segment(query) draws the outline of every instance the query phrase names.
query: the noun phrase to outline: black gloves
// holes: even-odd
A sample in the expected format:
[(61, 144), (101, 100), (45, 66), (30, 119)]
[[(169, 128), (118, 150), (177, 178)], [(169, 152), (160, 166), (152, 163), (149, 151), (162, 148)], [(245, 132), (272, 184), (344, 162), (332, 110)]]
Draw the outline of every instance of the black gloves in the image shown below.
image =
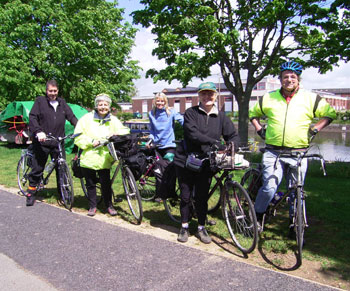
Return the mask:
[(261, 129), (257, 131), (257, 134), (264, 140), (265, 140), (266, 134), (266, 129), (267, 128), (263, 127)]

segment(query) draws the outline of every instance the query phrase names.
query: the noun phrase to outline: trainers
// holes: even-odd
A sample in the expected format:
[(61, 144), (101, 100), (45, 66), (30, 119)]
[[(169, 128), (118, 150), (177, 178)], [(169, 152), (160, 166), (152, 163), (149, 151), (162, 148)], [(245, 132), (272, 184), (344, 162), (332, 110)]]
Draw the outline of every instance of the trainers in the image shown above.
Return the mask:
[(26, 206), (33, 206), (35, 201), (35, 196), (33, 194), (29, 193), (27, 193), (26, 196)]
[(97, 210), (95, 206), (94, 208), (90, 208), (87, 214), (87, 215), (93, 217), (91, 216), (95, 216)]
[(261, 222), (257, 221), (257, 226), (258, 234), (262, 233), (263, 232), (263, 228)]
[(107, 212), (112, 216), (116, 216), (117, 215), (117, 211), (111, 206), (107, 208)]
[(188, 228), (185, 228), (181, 227), (180, 232), (179, 232), (177, 240), (180, 242), (184, 242), (183, 243), (188, 241), (189, 233)]
[(203, 229), (199, 229), (197, 233), (197, 236), (201, 241), (202, 242), (206, 244), (212, 243), (211, 242), (211, 238), (208, 234), (206, 229), (204, 227)]

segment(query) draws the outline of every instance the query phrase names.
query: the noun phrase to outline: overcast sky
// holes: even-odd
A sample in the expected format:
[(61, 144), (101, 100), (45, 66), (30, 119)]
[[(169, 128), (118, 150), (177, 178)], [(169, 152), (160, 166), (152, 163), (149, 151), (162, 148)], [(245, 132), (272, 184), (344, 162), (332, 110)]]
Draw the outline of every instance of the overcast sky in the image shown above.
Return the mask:
[[(155, 46), (154, 40), (155, 36), (150, 33), (150, 31), (138, 26), (139, 31), (136, 33), (135, 46), (132, 52), (131, 59), (139, 61), (139, 65), (143, 70), (141, 73), (141, 79), (135, 80), (135, 84), (140, 96), (152, 96), (154, 92), (158, 92), (165, 88), (170, 88), (183, 87), (179, 82), (175, 81), (170, 84), (163, 81), (159, 81), (153, 84), (153, 80), (149, 78), (145, 79), (145, 74), (148, 69), (153, 68), (159, 69), (165, 67), (164, 61), (158, 60), (156, 56), (152, 56), (152, 50)], [(350, 63), (340, 63), (338, 67), (334, 67), (333, 71), (323, 75), (317, 73), (317, 69), (306, 69), (302, 75), (302, 84), (306, 89), (327, 88), (350, 88)], [(136, 0), (119, 0), (119, 8), (125, 8), (124, 18), (132, 24), (132, 18), (128, 17), (132, 11), (142, 9), (143, 6)], [(203, 81), (208, 81), (219, 82), (219, 78), (218, 69), (213, 68), (213, 73), (212, 77), (208, 77)], [(187, 86), (198, 86), (202, 81), (198, 79), (193, 79), (191, 83)]]

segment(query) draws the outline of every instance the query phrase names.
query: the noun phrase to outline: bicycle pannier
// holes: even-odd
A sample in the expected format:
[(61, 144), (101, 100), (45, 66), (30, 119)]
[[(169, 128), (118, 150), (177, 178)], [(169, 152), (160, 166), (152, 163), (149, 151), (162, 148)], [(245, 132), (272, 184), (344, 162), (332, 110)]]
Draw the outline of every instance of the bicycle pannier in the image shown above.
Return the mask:
[(73, 174), (74, 177), (79, 178), (83, 178), (82, 169), (81, 171), (80, 162), (80, 157), (77, 153), (74, 158), (73, 158), (71, 162), (71, 166)]
[(139, 152), (135, 155), (131, 156), (127, 158), (125, 158), (125, 162), (129, 167), (133, 174), (135, 178), (135, 180), (138, 180), (142, 175), (145, 171), (147, 166), (147, 161), (146, 156), (143, 152)]

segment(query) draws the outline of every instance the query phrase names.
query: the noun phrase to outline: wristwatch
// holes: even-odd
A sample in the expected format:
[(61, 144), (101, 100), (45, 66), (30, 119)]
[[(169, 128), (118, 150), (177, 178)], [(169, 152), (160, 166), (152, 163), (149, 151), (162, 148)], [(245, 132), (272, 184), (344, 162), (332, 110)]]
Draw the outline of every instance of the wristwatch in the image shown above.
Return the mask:
[(314, 127), (314, 128), (311, 129), (311, 131), (312, 135), (316, 135), (319, 131), (318, 129)]

